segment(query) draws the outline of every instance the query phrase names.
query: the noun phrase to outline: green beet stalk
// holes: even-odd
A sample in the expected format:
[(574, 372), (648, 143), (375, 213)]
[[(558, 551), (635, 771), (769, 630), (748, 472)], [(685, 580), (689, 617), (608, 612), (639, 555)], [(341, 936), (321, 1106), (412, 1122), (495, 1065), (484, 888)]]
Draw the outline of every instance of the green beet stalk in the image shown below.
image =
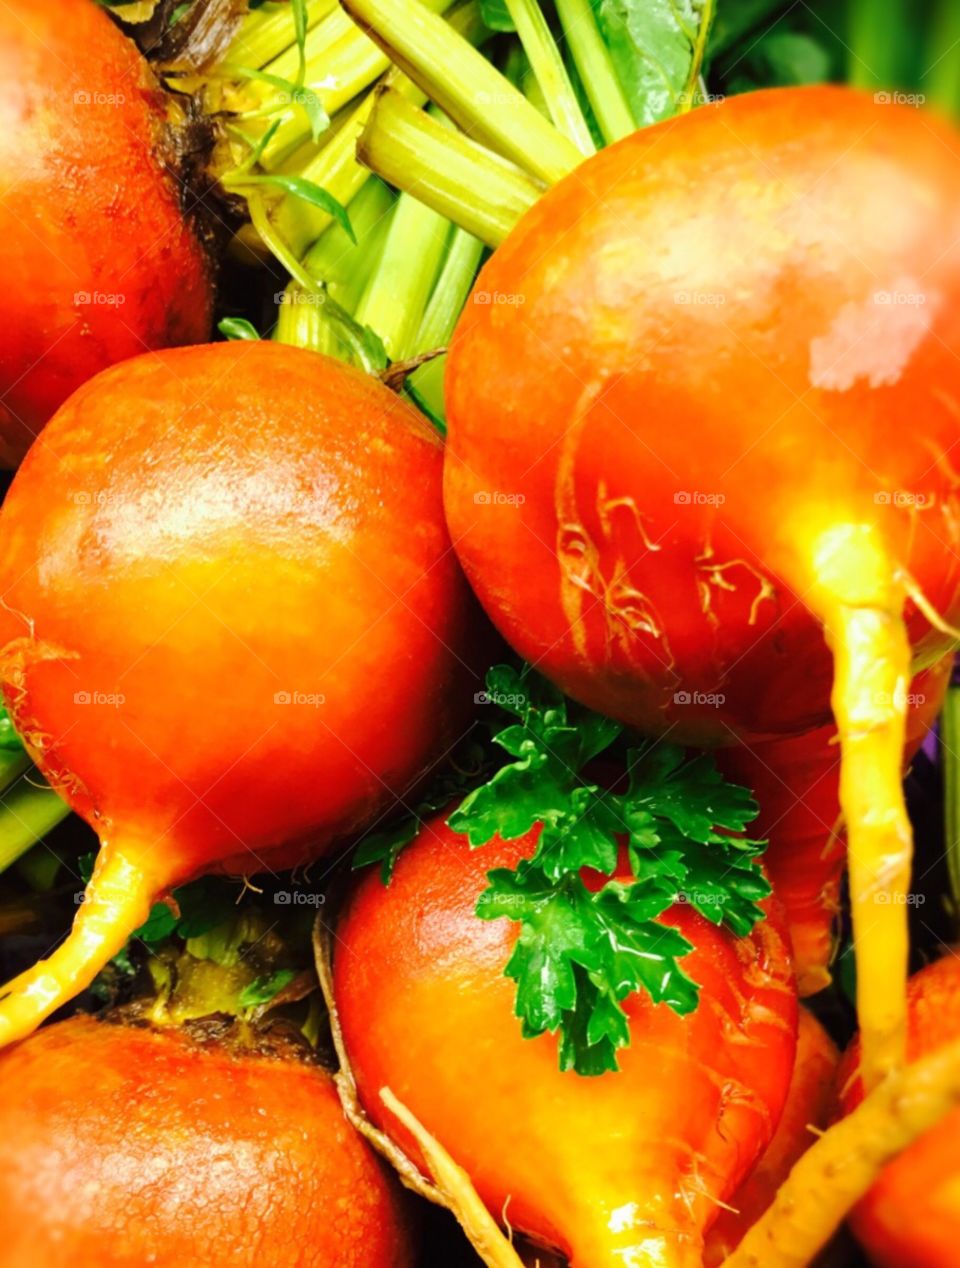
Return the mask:
[(539, 199), (545, 187), (519, 168), (465, 136), (446, 127), (392, 90), (379, 91), (369, 120), (356, 150), (360, 161), (395, 186), (411, 194), (490, 246), (498, 246), (522, 214)]
[[(346, 206), (355, 197), (369, 176), (369, 170), (357, 160), (357, 146), (374, 106), (374, 94), (368, 94), (351, 108), (347, 120), (341, 124), (320, 151), (298, 170), (299, 175), (326, 190)], [(270, 216), (278, 237), (289, 245), (291, 253), (299, 258), (331, 223), (330, 214), (289, 195), (278, 203)], [(492, 34), (483, 22), (478, 0), (468, 0), (448, 11), (447, 20), (451, 30), (472, 44), (479, 44)], [(380, 82), (418, 105), (424, 104), (427, 96), (394, 66)]]
[[(457, 227), (452, 234), (446, 256), (415, 341), (414, 352), (419, 354), (447, 345), (474, 281), (484, 249), (481, 240)], [(443, 391), (443, 382), (446, 360), (445, 354), (425, 364), (409, 377), (407, 386), (413, 397), (439, 426), (443, 426), (445, 417)]]
[(574, 144), (538, 112), (525, 96), (446, 22), (417, 0), (340, 0), (351, 16), (428, 96), (468, 134), (546, 183), (554, 182), (578, 165), (583, 156)]
[(13, 786), (30, 767), (30, 759), (23, 747), (10, 747), (0, 748), (0, 795)]
[(32, 778), (22, 778), (0, 800), (0, 874), (8, 868), (67, 817), (70, 811), (65, 802), (44, 783), (40, 782), (39, 776), (34, 772)]
[(912, 28), (916, 20), (914, 0), (886, 0), (881, 13), (875, 0), (850, 0), (848, 12), (848, 79), (853, 86), (871, 91), (889, 90), (903, 87), (907, 81)]
[[(389, 60), (375, 44), (355, 26), (343, 10), (337, 8), (319, 25), (317, 37), (326, 36), (324, 43), (318, 37), (316, 53), (309, 53), (305, 86), (313, 91), (326, 113), (332, 116), (373, 84), (389, 67)], [(309, 118), (303, 110), (294, 106), (284, 112), (282, 124), (265, 149), (261, 162), (269, 170), (277, 169), (303, 144), (310, 139)], [(290, 59), (298, 51), (294, 48), (278, 60), (276, 72), (290, 79), (296, 72), (296, 62)], [(439, 15), (449, 7), (451, 0), (418, 0)]]
[(595, 152), (595, 145), (565, 65), (537, 0), (506, 0), (507, 8), (544, 98), (550, 118), (561, 133), (570, 139), (585, 157)]
[[(290, 6), (285, 5), (281, 8), (260, 8), (247, 13), (227, 52), (225, 64), (262, 68), (279, 56), (295, 43), (295, 35)], [(336, 0), (307, 0), (307, 25), (310, 30), (335, 7)]]
[(572, 58), (605, 142), (609, 144), (635, 131), (636, 125), (625, 95), (615, 72), (613, 64), (596, 22), (591, 0), (557, 0), (557, 11)]
[(370, 177), (348, 209), (357, 240), (354, 244), (339, 224), (333, 223), (306, 255), (304, 263), (311, 275), (323, 281), (328, 292), (346, 311), (354, 313), (379, 256), (397, 200), (388, 187), (376, 177)]
[(450, 222), (440, 214), (408, 194), (401, 194), (388, 231), (381, 258), (366, 288), (356, 311), (357, 322), (374, 330), (381, 339), (391, 361), (402, 361), (414, 353), (414, 341), (441, 263), (450, 229)]
[(930, 27), (930, 38), (924, 57), (924, 63), (919, 88), (930, 105), (955, 118), (960, 112), (960, 4), (955, 0), (938, 0)]
[(295, 280), (288, 284), (280, 300), (274, 337), (277, 341), (307, 348), (333, 356), (348, 357), (348, 350), (342, 339), (339, 324), (326, 319), (325, 300), (330, 297), (346, 313), (353, 314), (364, 286), (377, 261), (391, 216), (394, 199), (387, 187), (377, 178), (371, 177), (347, 208), (357, 241), (353, 243), (339, 224), (333, 223), (323, 234), (304, 259), (304, 268), (323, 288), (308, 290)]

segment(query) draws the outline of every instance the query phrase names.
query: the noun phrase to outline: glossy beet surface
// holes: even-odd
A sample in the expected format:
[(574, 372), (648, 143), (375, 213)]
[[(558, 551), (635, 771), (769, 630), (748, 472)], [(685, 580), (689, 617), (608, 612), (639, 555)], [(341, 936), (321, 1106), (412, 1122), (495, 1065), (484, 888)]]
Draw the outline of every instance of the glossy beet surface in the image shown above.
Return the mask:
[(632, 1046), (621, 1054), (621, 1072), (590, 1078), (558, 1071), (556, 1038), (523, 1039), (513, 1009), (515, 985), (502, 975), (518, 930), (509, 920), (483, 921), (473, 913), (489, 868), (513, 865), (532, 848), (534, 835), (473, 850), (437, 818), (402, 855), (389, 888), (372, 872), (362, 880), (338, 929), (334, 955), (335, 989), (345, 1040), (366, 1109), (416, 1157), (416, 1147), (379, 1102), (379, 1090), (387, 1085), (467, 1171), (483, 1200), (498, 1219), (506, 1207), (509, 1224), (566, 1253), (579, 1268), (616, 1264), (699, 1265), (703, 1232), (772, 1136), (787, 1092), (795, 1047), (796, 1003), (784, 938), (776, 921), (761, 921), (750, 938), (737, 942), (682, 906), (668, 916), (698, 947), (683, 964), (703, 988), (701, 1006), (686, 1019), (637, 995), (630, 1000)]
[(387, 810), (428, 772), (466, 728), (478, 686), (469, 664), (483, 624), (450, 547), (441, 507), (441, 443), (424, 418), (371, 376), (311, 352), (260, 342), (211, 345), (145, 356), (106, 371), (67, 401), (19, 470), (0, 514), (0, 676), (14, 722), (41, 768), (100, 835), (103, 849), (71, 938), (0, 999), (0, 1043), (22, 1036), (91, 978), (145, 918), (153, 897), (195, 874), (216, 869), (243, 875), (313, 860)]
[(332, 839), (361, 827), (415, 781), (442, 752), (472, 708), (474, 686), (462, 654), (477, 619), (446, 534), (440, 507), (441, 443), (419, 415), (371, 377), (315, 354), (267, 343), (212, 345), (138, 359), (104, 374), (70, 400), (18, 474), (2, 511), (3, 676), (6, 700), (42, 767), (108, 843), (140, 849), (147, 867), (181, 878), (212, 864), (245, 873), (317, 855)]
[[(850, 1224), (876, 1268), (955, 1268), (960, 1244), (960, 1167), (957, 1144), (960, 1133), (960, 1110), (956, 1110), (887, 1165), (880, 1177), (850, 1217)], [(909, 982), (908, 1056), (912, 1061), (960, 1038), (960, 958), (949, 950), (943, 958), (923, 968)], [(863, 1100), (863, 1089), (858, 1077), (859, 1045), (855, 1042), (843, 1057), (838, 1077), (843, 1109), (848, 1112)]]
[(171, 105), (138, 50), (93, 0), (31, 0), (30, 4), (0, 7), (0, 273), (4, 282), (3, 338), (0, 342), (0, 465), (16, 465), (33, 437), (72, 391), (110, 364), (152, 349), (205, 340), (210, 332), (212, 288), (208, 256), (188, 218), (197, 200), (178, 175), (175, 128), (180, 107)]
[[(882, 555), (913, 580), (939, 614), (957, 620), (960, 403), (960, 147), (947, 126), (913, 108), (884, 105), (846, 88), (820, 87), (752, 92), (640, 131), (586, 162), (538, 202), (486, 264), (454, 336), (447, 372), (449, 439), (444, 495), (453, 539), (478, 596), (510, 643), (575, 697), (622, 720), (695, 743), (774, 735), (828, 723), (832, 669), (813, 586), (852, 545)], [(949, 644), (907, 601), (911, 642), (924, 657)], [(855, 564), (843, 580), (851, 599), (870, 571)]]
[(46, 1029), (0, 1057), (0, 1207), (9, 1214), (0, 1243), (1, 1268), (181, 1268), (185, 1265), (236, 1268), (413, 1268), (415, 1259), (402, 1193), (395, 1180), (345, 1120), (329, 1073), (286, 1056), (232, 1055), (215, 1043), (199, 1044), (178, 1032), (136, 1028), (78, 1017)]

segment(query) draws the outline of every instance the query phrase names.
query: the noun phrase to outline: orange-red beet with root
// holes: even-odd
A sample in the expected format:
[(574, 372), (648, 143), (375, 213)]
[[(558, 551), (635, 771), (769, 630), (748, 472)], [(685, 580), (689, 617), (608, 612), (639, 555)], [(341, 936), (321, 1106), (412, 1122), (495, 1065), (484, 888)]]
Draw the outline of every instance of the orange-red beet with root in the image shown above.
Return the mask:
[(632, 1045), (620, 1054), (621, 1071), (592, 1078), (558, 1070), (555, 1037), (523, 1038), (513, 1007), (515, 985), (502, 975), (517, 935), (513, 921), (481, 921), (474, 912), (489, 869), (514, 865), (532, 850), (537, 833), (474, 850), (438, 817), (401, 856), (388, 888), (374, 872), (363, 878), (339, 926), (334, 955), (334, 986), (343, 1035), (365, 1108), (416, 1160), (420, 1157), (413, 1139), (384, 1108), (378, 1093), (387, 1086), (466, 1171), (493, 1216), (569, 1256), (576, 1268), (653, 1264), (667, 1268), (701, 1264), (703, 1232), (772, 1136), (786, 1096), (795, 1050), (796, 1000), (784, 937), (776, 920), (763, 921), (741, 942), (681, 906), (662, 919), (687, 935), (697, 948), (681, 963), (702, 986), (700, 1007), (685, 1018), (639, 994), (628, 999)]
[(232, 1268), (412, 1268), (416, 1261), (399, 1185), (345, 1120), (329, 1073), (285, 1054), (231, 1052), (216, 1042), (200, 1042), (177, 1030), (161, 1031), (77, 1017), (44, 1030), (0, 1058), (0, 1207), (10, 1214), (0, 1246), (0, 1268), (182, 1268), (186, 1265)]
[(38, 431), (72, 391), (105, 367), (149, 349), (202, 341), (209, 336), (212, 306), (211, 271), (205, 248), (185, 216), (197, 201), (177, 176), (176, 131), (180, 107), (162, 91), (143, 57), (93, 0), (31, 0), (30, 4), (0, 7), (0, 270), (8, 303), (0, 349), (0, 465), (15, 466)]
[(441, 511), (439, 439), (422, 417), (374, 378), (317, 354), (269, 343), (214, 345), (145, 356), (105, 372), (70, 399), (50, 425), (50, 442), (34, 447), (15, 479), (0, 516), (0, 660), (5, 696), (20, 731), (41, 768), (101, 836), (102, 852), (69, 941), (11, 987), (0, 1005), (0, 1043), (22, 1035), (90, 979), (145, 917), (155, 896), (203, 870), (248, 874), (315, 859), (339, 839), (363, 828), (420, 778), (461, 732), (477, 687), (467, 663), (480, 620), (450, 546)]
[[(850, 1216), (850, 1225), (876, 1268), (955, 1268), (960, 1244), (960, 1163), (956, 1146), (960, 1132), (960, 1110), (955, 1110), (885, 1167), (880, 1177)], [(908, 998), (908, 1059), (912, 1062), (960, 1038), (960, 960), (953, 952), (916, 973), (910, 980)], [(858, 1076), (859, 1042), (855, 1042), (844, 1056), (837, 1078), (844, 1112), (854, 1109), (863, 1099), (863, 1086)]]
[(483, 604), (512, 645), (572, 696), (627, 723), (694, 745), (773, 737), (828, 724), (832, 703), (843, 751), (841, 799), (847, 824), (867, 1079), (871, 1083), (902, 1060), (907, 936), (903, 897), (909, 872), (910, 832), (900, 787), (907, 685), (912, 670), (946, 652), (960, 614), (960, 467), (960, 146), (955, 132), (914, 108), (887, 105), (845, 88), (817, 87), (749, 93), (640, 131), (588, 160), (535, 204), (486, 264), (477, 285), (479, 296), (512, 295), (514, 304), (468, 303), (452, 342), (447, 371), (446, 509), (457, 551)]

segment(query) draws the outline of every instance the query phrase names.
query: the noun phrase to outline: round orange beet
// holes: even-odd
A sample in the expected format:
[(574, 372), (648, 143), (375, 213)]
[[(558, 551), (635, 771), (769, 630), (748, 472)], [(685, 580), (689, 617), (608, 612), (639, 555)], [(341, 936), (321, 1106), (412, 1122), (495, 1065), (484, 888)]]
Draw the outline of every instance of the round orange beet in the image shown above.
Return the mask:
[[(144, 356), (104, 372), (67, 401), (18, 472), (0, 515), (0, 663), (5, 697), (21, 734), (44, 773), (100, 834), (103, 850), (87, 901), (79, 910), (73, 949), (37, 970), (51, 978), (48, 988), (0, 1004), (0, 1040), (14, 1037), (66, 993), (77, 989), (138, 923), (152, 896), (206, 869), (249, 874), (306, 862), (370, 823), (420, 780), (466, 727), (479, 684), (469, 666), (481, 619), (450, 547), (441, 507), (441, 442), (421, 416), (373, 377), (316, 354), (268, 342), (212, 345)], [(9, 1008), (28, 1010), (12, 1026)]]
[[(952, 457), (960, 429), (960, 145), (954, 130), (912, 108), (885, 105), (845, 88), (817, 87), (747, 93), (638, 132), (588, 160), (538, 201), (487, 262), (453, 337), (447, 370), (448, 441), (444, 496), (453, 539), (478, 596), (510, 644), (575, 698), (625, 722), (693, 744), (796, 732), (829, 722), (832, 667), (821, 626), (833, 601), (880, 605), (883, 588), (912, 582), (948, 621), (960, 618), (957, 465)], [(950, 645), (908, 598), (906, 612), (911, 639), (923, 656)]]
[(700, 1265), (705, 1230), (772, 1136), (787, 1092), (795, 1050), (796, 999), (784, 937), (775, 919), (761, 922), (750, 937), (739, 942), (682, 906), (663, 918), (686, 934), (697, 948), (682, 965), (702, 987), (700, 1008), (685, 1018), (639, 994), (628, 999), (632, 1045), (620, 1054), (621, 1071), (592, 1078), (558, 1070), (555, 1037), (523, 1038), (513, 1009), (515, 985), (502, 975), (518, 932), (513, 921), (479, 919), (474, 912), (489, 869), (514, 865), (534, 847), (535, 835), (473, 849), (438, 818), (402, 853), (389, 888), (373, 873), (362, 879), (340, 923), (334, 951), (334, 986), (344, 1038), (365, 1108), (415, 1159), (418, 1147), (380, 1102), (379, 1090), (387, 1086), (466, 1171), (489, 1210), (512, 1227), (567, 1255), (578, 1268), (620, 1263), (655, 1263), (666, 1268)]
[[(960, 1166), (957, 1155), (957, 1141), (960, 1130), (960, 1110), (954, 1111), (886, 1166), (879, 1179), (849, 1217), (850, 1225), (876, 1268), (956, 1268), (960, 1243)], [(915, 1060), (960, 1038), (960, 960), (954, 952), (939, 959), (911, 977), (908, 990), (908, 1060)], [(860, 1045), (855, 1041), (844, 1055), (838, 1074), (842, 1108), (846, 1113), (856, 1107), (864, 1097), (859, 1075)]]
[(908, 943), (905, 898), (912, 840), (901, 785), (908, 679), (951, 649), (960, 614), (960, 228), (960, 138), (945, 122), (844, 88), (821, 86), (746, 93), (634, 134), (585, 162), (536, 202), (487, 263), (455, 332), (447, 365), (448, 456), (444, 496), (452, 537), (477, 594), (510, 644), (573, 697), (626, 723), (694, 746), (771, 739), (836, 722), (841, 744), (841, 803), (848, 832), (851, 908), (858, 949), (858, 1005), (870, 1087), (902, 1062)]
[(0, 1268), (182, 1268), (186, 1265), (231, 1268), (411, 1268), (416, 1260), (400, 1187), (344, 1118), (330, 1074), (290, 1056), (237, 1052), (183, 1034), (77, 1017), (42, 1031), (0, 1057), (0, 1207), (12, 1214), (0, 1243)]
[(106, 366), (151, 349), (201, 341), (209, 336), (212, 305), (211, 271), (207, 253), (189, 219), (198, 201), (180, 179), (176, 142), (179, 108), (161, 89), (143, 57), (93, 0), (31, 0), (30, 4), (0, 7), (0, 266), (7, 306), (0, 355), (0, 465), (15, 465), (49, 417), (73, 390)]

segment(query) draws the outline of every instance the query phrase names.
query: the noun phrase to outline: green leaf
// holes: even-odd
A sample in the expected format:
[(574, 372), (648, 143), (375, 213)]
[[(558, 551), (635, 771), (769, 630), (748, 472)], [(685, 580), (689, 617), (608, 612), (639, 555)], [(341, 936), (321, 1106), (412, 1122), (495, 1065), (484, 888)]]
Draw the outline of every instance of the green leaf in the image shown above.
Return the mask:
[(596, 0), (598, 21), (617, 73), (638, 126), (644, 126), (669, 117), (694, 105), (715, 0)]
[(481, 18), (485, 26), (490, 30), (497, 32), (514, 32), (516, 27), (509, 13), (505, 0), (481, 0), (480, 6)]
[(683, 854), (687, 875), (681, 884), (682, 899), (691, 904), (702, 916), (718, 926), (724, 924), (738, 936), (747, 936), (763, 914), (758, 903), (770, 896), (771, 887), (756, 866), (756, 856), (763, 848), (763, 843), (730, 838), (704, 847), (686, 841)]
[(266, 976), (258, 978), (243, 989), (239, 996), (239, 1006), (243, 1009), (251, 1009), (268, 1003), (276, 997), (295, 977), (295, 971), (291, 969), (280, 969)]
[(343, 204), (331, 194), (315, 183), (303, 177), (278, 173), (265, 175), (247, 176), (232, 183), (273, 187), (290, 194), (329, 214), (340, 226), (351, 242), (356, 243), (356, 237), (348, 214)]
[(169, 19), (167, 29), (170, 30), (174, 28), (192, 7), (194, 0), (185, 0), (185, 2), (180, 4), (174, 8)]
[(621, 731), (620, 725), (568, 702), (557, 689), (534, 673), (521, 674), (510, 665), (497, 665), (488, 672), (480, 702), (498, 707), (519, 721), (500, 728), (493, 741), (517, 761), (504, 766), (466, 798), (448, 821), (453, 830), (466, 833), (473, 847), (484, 845), (497, 835), (507, 841), (524, 835), (540, 822), (543, 826), (538, 852), (545, 856), (554, 852), (565, 837), (573, 838), (569, 848), (576, 849), (582, 842), (584, 866), (604, 866), (609, 861), (612, 842), (598, 843), (591, 809), (599, 791), (594, 785), (584, 788), (578, 775), (583, 766), (606, 750)]
[(383, 885), (389, 885), (400, 853), (404, 847), (412, 842), (422, 827), (421, 822), (417, 817), (400, 822), (392, 827), (370, 835), (363, 840), (357, 848), (352, 859), (352, 868), (356, 870), (379, 862), (381, 866), (380, 872)]
[(261, 337), (255, 328), (247, 319), (236, 317), (229, 317), (221, 320), (218, 324), (218, 330), (227, 340), (258, 341)]
[(237, 892), (235, 883), (224, 877), (206, 876), (173, 891), (180, 913), (177, 928), (178, 935), (185, 939), (196, 938), (222, 925), (235, 923)]
[(592, 893), (577, 875), (569, 875), (559, 884), (548, 879), (534, 864), (521, 864), (517, 870), (497, 869), (488, 874), (488, 888), (478, 901), (477, 914), (487, 920), (506, 916), (521, 923), (520, 933), (505, 973), (518, 983), (515, 1008), (525, 1037), (560, 1031), (559, 1060), (561, 1068), (592, 1076), (617, 1068), (616, 1051), (629, 1044), (629, 1023), (622, 1001), (638, 989), (684, 1014), (697, 1007), (697, 986), (677, 964), (693, 947), (674, 928), (655, 922), (676, 896), (672, 887), (660, 881), (624, 884), (612, 881)]
[(682, 836), (704, 844), (722, 839), (715, 830), (719, 827), (729, 832), (741, 832), (756, 818), (759, 808), (748, 789), (726, 782), (709, 754), (704, 753), (688, 758), (684, 750), (673, 745), (656, 742), (628, 754), (629, 790), (627, 804), (633, 809), (643, 809), (655, 817), (668, 820)]
[(573, 971), (575, 962), (587, 967), (599, 967), (598, 956), (590, 944), (590, 925), (585, 913), (589, 902), (586, 889), (577, 877), (562, 887), (548, 881), (535, 867), (513, 871), (498, 868), (488, 874), (488, 887), (477, 902), (477, 915), (486, 920), (507, 916), (522, 923), (518, 939), (505, 973), (518, 983), (515, 1012), (523, 1021), (524, 1033), (529, 1037), (558, 1029), (566, 1012), (575, 1007), (577, 991)]
[(291, 0), (294, 23), (295, 39), (298, 50), (299, 62), (297, 85), (302, 87), (305, 79), (307, 65), (306, 54), (306, 40), (308, 25), (308, 17), (306, 0)]
[(23, 743), (15, 729), (6, 709), (0, 705), (0, 750), (16, 752), (23, 750)]
[(506, 841), (526, 835), (538, 822), (547, 822), (562, 817), (570, 790), (561, 773), (559, 784), (546, 754), (531, 755), (515, 763), (503, 767), (486, 783), (469, 794), (447, 822), (454, 831), (465, 833), (473, 847), (482, 846), (498, 835)]
[(146, 922), (133, 932), (131, 936), (149, 944), (159, 942), (166, 938), (177, 928), (177, 916), (166, 903), (155, 903)]
[[(296, 105), (303, 109), (310, 123), (312, 140), (316, 143), (330, 125), (330, 119), (319, 98), (313, 90), (304, 86), (302, 77), (305, 76), (306, 66), (302, 61), (296, 82), (257, 68), (241, 66), (232, 67), (230, 72), (238, 77), (267, 83), (283, 94), (285, 98), (275, 103), (275, 108), (281, 110), (288, 105)], [(256, 151), (258, 159), (280, 124), (279, 119), (260, 142)]]

